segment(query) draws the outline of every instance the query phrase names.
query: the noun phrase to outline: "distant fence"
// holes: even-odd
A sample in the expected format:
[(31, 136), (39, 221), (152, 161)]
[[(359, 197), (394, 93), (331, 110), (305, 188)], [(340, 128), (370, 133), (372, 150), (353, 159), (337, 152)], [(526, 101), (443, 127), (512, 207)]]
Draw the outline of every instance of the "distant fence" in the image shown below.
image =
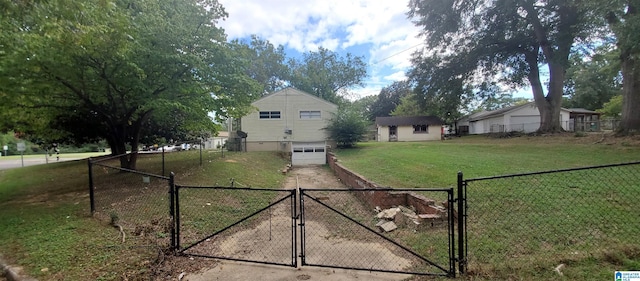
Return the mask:
[(640, 231), (640, 211), (637, 201), (640, 196), (640, 162), (503, 176), (462, 180), (467, 204), (466, 215), (467, 238), (466, 251), (468, 270), (484, 276), (488, 272), (525, 271), (529, 268), (545, 268), (544, 272), (552, 275), (538, 277), (545, 279), (557, 277), (552, 269), (560, 264), (608, 255), (612, 251), (638, 248), (637, 236)]
[[(607, 130), (616, 130), (619, 126), (621, 120), (608, 119), (589, 121), (581, 121), (572, 119), (572, 120), (559, 122), (562, 128), (567, 131), (574, 132), (597, 132)], [(531, 122), (529, 123), (499, 124), (489, 124), (489, 133), (523, 132), (528, 133), (535, 132), (540, 126), (541, 122)]]

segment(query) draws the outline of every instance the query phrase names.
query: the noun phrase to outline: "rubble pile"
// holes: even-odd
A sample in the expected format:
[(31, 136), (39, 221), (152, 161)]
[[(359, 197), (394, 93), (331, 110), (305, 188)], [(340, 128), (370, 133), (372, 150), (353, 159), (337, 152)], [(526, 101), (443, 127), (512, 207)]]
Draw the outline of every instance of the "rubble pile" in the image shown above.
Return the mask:
[(447, 217), (447, 211), (444, 207), (435, 205), (430, 205), (430, 213), (424, 214), (417, 214), (413, 207), (400, 206), (384, 209), (377, 207), (375, 209), (377, 213), (375, 217), (379, 220), (376, 225), (380, 230), (382, 232), (390, 232), (395, 230), (400, 227), (406, 227), (414, 230), (427, 228), (431, 228), (446, 225)]

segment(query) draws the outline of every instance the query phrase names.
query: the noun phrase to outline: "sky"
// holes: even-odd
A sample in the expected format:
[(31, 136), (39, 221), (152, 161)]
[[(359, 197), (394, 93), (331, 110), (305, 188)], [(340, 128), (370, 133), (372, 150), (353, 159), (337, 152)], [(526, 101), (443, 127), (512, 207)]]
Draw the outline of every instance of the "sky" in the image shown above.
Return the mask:
[(380, 90), (396, 81), (404, 80), (406, 72), (411, 65), (410, 60), (411, 53), (421, 47), (423, 41), (418, 36), (420, 30), (407, 18), (408, 0), (393, 1), (385, 0), (261, 0), (219, 0), (229, 15), (227, 19), (218, 23), (225, 31), (229, 40), (238, 39), (249, 39), (251, 35), (257, 35), (262, 39), (267, 40), (275, 46), (282, 45), (288, 57), (298, 57), (303, 53), (317, 50), (319, 46), (335, 52), (344, 57), (348, 53), (363, 57), (368, 66), (365, 87), (351, 88), (353, 95), (350, 99), (379, 94)]

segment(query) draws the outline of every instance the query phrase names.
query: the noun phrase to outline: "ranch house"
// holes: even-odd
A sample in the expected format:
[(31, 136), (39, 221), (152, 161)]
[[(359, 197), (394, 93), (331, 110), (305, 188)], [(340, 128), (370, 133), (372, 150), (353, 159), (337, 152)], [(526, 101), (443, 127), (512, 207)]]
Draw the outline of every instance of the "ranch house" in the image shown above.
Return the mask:
[(443, 135), (442, 127), (444, 123), (440, 118), (433, 116), (393, 116), (389, 117), (376, 117), (377, 139), (380, 142), (403, 141), (418, 141), (441, 140)]
[(338, 106), (322, 99), (294, 88), (290, 87), (270, 94), (252, 103), (252, 106), (257, 110), (241, 118), (241, 130), (247, 133), (245, 146), (247, 151), (278, 151), (290, 153), (293, 165), (326, 164), (326, 147), (333, 144), (329, 139), (329, 133), (324, 129), (328, 126), (333, 114), (337, 111)]

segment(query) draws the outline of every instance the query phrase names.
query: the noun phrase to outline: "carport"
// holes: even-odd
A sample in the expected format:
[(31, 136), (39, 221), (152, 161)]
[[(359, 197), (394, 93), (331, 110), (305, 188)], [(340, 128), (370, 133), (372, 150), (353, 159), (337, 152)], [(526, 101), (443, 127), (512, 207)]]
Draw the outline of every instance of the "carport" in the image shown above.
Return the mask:
[(326, 164), (326, 142), (292, 142), (292, 166), (309, 165), (321, 165)]

